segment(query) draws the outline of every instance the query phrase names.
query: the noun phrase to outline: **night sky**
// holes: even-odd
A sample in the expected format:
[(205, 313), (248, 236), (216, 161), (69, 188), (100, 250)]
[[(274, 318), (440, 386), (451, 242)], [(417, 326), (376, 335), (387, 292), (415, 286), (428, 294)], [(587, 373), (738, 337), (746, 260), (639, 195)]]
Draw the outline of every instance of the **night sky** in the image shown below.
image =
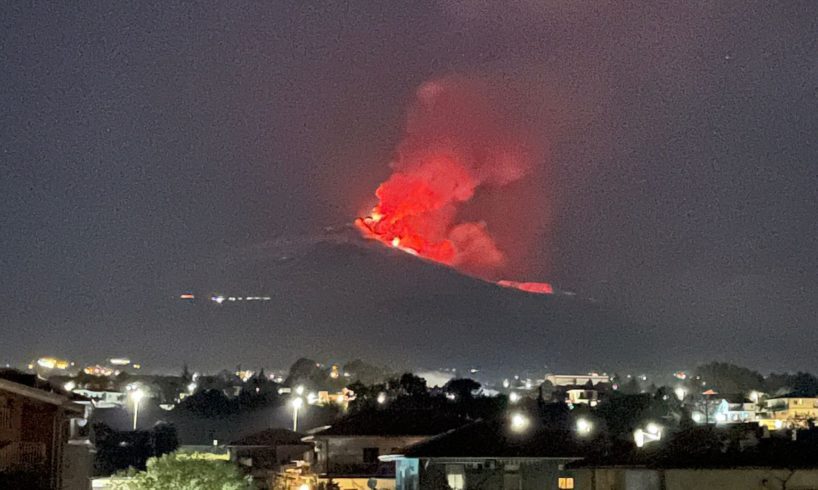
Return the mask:
[[(606, 309), (615, 321), (600, 320), (580, 338), (621, 346), (603, 360), (650, 365), (656, 358), (675, 368), (717, 358), (767, 370), (818, 369), (814, 338), (818, 320), (818, 2), (580, 2), (544, 1), (500, 2), (447, 0), (436, 2), (238, 2), (211, 3), (4, 2), (0, 14), (0, 361), (17, 363), (46, 353), (89, 362), (126, 354), (150, 367), (285, 366), (303, 354), (334, 361), (355, 357), (436, 367), (446, 361), (503, 366), (505, 361), (577, 370), (598, 365), (604, 358), (560, 355), (551, 338), (570, 345), (572, 335), (557, 320), (517, 334), (540, 340), (538, 353), (518, 356), (513, 342), (497, 354), (498, 333), (514, 327), (484, 321), (492, 312), (474, 313), (474, 302), (492, 294), (452, 273), (365, 248), (324, 244), (368, 206), (402, 136), (408, 103), (424, 81), (457, 74), (523, 95), (526, 120), (548, 149), (536, 178), (526, 182), (529, 199), (501, 211), (521, 217), (527, 242), (510, 272), (522, 279), (551, 281)], [(178, 294), (190, 289), (198, 293), (263, 294), (276, 298), (270, 304), (224, 308), (179, 302)], [(497, 310), (509, 323), (534, 325), (542, 307), (502, 296)], [(630, 349), (622, 342), (636, 333), (647, 341)]]

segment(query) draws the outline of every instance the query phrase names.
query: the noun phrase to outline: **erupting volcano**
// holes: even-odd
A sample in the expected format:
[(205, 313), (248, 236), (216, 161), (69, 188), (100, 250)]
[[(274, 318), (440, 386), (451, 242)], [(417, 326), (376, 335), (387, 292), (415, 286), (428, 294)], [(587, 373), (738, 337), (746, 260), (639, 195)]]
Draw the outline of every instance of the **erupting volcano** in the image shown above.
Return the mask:
[[(450, 266), (467, 274), (493, 281), (497, 280), (507, 262), (507, 256), (497, 244), (485, 221), (462, 219), (461, 214), (477, 193), (484, 189), (504, 187), (525, 177), (541, 154), (537, 153), (531, 139), (504, 109), (486, 94), (486, 87), (479, 83), (462, 79), (448, 78), (423, 84), (417, 92), (417, 97), (409, 112), (405, 136), (391, 165), (394, 173), (374, 192), (379, 201), (366, 216), (354, 221), (365, 237), (414, 255)], [(503, 280), (497, 284), (533, 293), (549, 293), (553, 291), (549, 284)]]

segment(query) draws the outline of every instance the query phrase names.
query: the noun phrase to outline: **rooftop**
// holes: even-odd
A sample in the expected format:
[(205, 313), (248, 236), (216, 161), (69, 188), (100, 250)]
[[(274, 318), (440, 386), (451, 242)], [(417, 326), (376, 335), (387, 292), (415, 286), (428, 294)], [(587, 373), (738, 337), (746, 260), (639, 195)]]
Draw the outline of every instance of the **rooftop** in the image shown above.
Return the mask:
[(494, 420), (492, 421), (478, 421), (406, 448), (402, 456), (412, 458), (572, 458), (581, 457), (583, 450), (581, 441), (576, 440), (575, 432), (542, 428), (532, 428), (530, 432), (518, 434), (511, 431), (506, 420)]
[(330, 436), (429, 436), (439, 434), (464, 425), (470, 421), (461, 417), (443, 414), (430, 410), (387, 410), (369, 410), (345, 417), (337, 421), (327, 428), (313, 433), (311, 437), (318, 438)]
[(280, 429), (272, 428), (251, 434), (228, 444), (228, 446), (265, 446), (272, 447), (282, 445), (301, 444), (302, 434), (285, 429)]

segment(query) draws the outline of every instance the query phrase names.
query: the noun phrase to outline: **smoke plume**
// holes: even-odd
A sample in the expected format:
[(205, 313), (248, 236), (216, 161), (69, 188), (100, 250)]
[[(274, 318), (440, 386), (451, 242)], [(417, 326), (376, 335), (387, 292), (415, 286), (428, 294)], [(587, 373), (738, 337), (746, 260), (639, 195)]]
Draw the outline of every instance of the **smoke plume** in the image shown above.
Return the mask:
[(460, 78), (446, 78), (425, 83), (419, 88), (409, 111), (404, 138), (397, 149), (395, 160), (391, 164), (394, 173), (374, 192), (379, 201), (366, 217), (360, 218), (355, 222), (365, 236), (416, 255), (451, 266), (469, 274), (494, 279), (507, 262), (507, 256), (495, 240), (487, 223), (479, 219), (463, 219), (464, 211), (476, 195), (489, 188), (501, 188), (525, 177), (540, 156), (522, 121), (516, 120), (506, 108), (503, 97), (491, 92), (484, 83)]

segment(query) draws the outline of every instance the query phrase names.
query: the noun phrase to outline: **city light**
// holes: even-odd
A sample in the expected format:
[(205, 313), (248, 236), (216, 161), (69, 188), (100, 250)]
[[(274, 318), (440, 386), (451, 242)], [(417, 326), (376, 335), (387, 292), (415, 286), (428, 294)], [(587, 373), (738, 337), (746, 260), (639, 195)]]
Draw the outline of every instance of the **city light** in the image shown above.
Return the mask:
[(70, 381), (66, 383), (65, 382), (64, 389), (69, 392), (73, 391), (76, 387), (76, 383), (74, 381)]
[(305, 484), (301, 484), (298, 488), (298, 490), (310, 490), (310, 486), (308, 484), (304, 483)]
[(687, 394), (687, 392), (685, 388), (681, 386), (679, 386), (675, 388), (674, 392), (679, 401), (683, 401), (685, 398)]
[(593, 428), (593, 424), (588, 420), (583, 418), (579, 418), (576, 423), (577, 432), (582, 435), (590, 434)]
[(517, 403), (520, 399), (521, 398), (519, 394), (515, 392), (511, 392), (509, 395), (509, 401), (512, 403)]
[(655, 423), (651, 422), (646, 425), (645, 429), (637, 429), (634, 433), (634, 443), (640, 448), (649, 442), (660, 441), (662, 434), (662, 427)]
[(511, 417), (511, 429), (515, 432), (522, 432), (526, 430), (530, 424), (530, 420), (524, 415), (520, 413), (514, 413)]
[(138, 388), (130, 392), (129, 396), (133, 402), (134, 406), (133, 427), (134, 432), (137, 428), (138, 414), (140, 403), (144, 396), (144, 392)]
[(377, 396), (377, 403), (382, 405), (382, 404), (386, 403), (387, 399), (386, 393), (382, 392), (380, 392)]
[(293, 409), (293, 431), (297, 433), (298, 423), (298, 411), (302, 407), (304, 403), (302, 398), (298, 397), (291, 399), (290, 404)]
[(305, 389), (303, 385), (298, 385), (295, 390), (296, 394), (300, 396), (304, 394)]

